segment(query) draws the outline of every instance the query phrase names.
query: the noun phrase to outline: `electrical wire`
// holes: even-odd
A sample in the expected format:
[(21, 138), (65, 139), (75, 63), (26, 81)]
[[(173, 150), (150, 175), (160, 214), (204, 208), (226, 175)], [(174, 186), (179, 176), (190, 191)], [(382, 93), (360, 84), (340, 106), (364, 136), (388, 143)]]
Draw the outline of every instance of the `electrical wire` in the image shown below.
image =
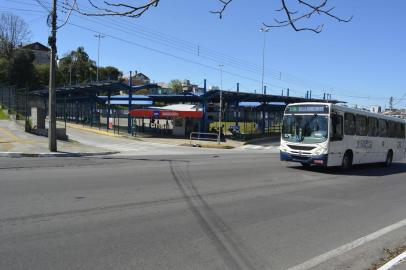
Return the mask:
[[(231, 67), (247, 71), (258, 75), (260, 66), (251, 62), (233, 57), (200, 45), (175, 37), (137, 25), (133, 25), (136, 29), (130, 28), (117, 20), (110, 18), (105, 18), (110, 24), (101, 23), (102, 20), (93, 20), (87, 17), (77, 16), (76, 17), (120, 31), (129, 34), (135, 34), (141, 36), (145, 39), (151, 41), (158, 41), (159, 44), (176, 49), (184, 53), (196, 55), (196, 51), (198, 50), (199, 57), (218, 63), (225, 63)], [(273, 72), (273, 77), (278, 76), (279, 81), (290, 84), (298, 85), (302, 87), (305, 84), (319, 84), (312, 81), (300, 78), (292, 74), (279, 72)], [(336, 87), (325, 87), (332, 90), (325, 91), (318, 89), (313, 90), (313, 96), (322, 95), (327, 92), (334, 93), (335, 96), (343, 97), (347, 97), (355, 99), (366, 99), (371, 100), (373, 99), (380, 100), (386, 97), (356, 96), (343, 94), (341, 90), (339, 93)], [(144, 46), (140, 44), (132, 44), (157, 52), (169, 55), (184, 61), (195, 63), (208, 68), (217, 70), (217, 68), (188, 59), (184, 57), (179, 57), (173, 54), (168, 54), (163, 51)], [(13, 0), (5, 0), (5, 1), (18, 3), (22, 4), (39, 5), (44, 9), (49, 12), (51, 11), (44, 2), (49, 3), (45, 0), (34, 0), (37, 4), (28, 3), (23, 1)], [(232, 72), (228, 71), (223, 72), (227, 74), (259, 83), (259, 80)], [(285, 89), (289, 87), (266, 82), (263, 84), (273, 88)], [(41, 12), (38, 10), (16, 9), (17, 10), (29, 12)], [(64, 6), (58, 5), (59, 9), (67, 9)], [(98, 33), (99, 31), (88, 29), (84, 29), (86, 30)], [(293, 89), (289, 86), (291, 92), (300, 92)], [(403, 96), (396, 104), (402, 101)], [(67, 23), (77, 27), (78, 25)], [(121, 38), (114, 37), (116, 40)], [(242, 64), (247, 66), (241, 67)], [(284, 78), (290, 78), (289, 80)]]

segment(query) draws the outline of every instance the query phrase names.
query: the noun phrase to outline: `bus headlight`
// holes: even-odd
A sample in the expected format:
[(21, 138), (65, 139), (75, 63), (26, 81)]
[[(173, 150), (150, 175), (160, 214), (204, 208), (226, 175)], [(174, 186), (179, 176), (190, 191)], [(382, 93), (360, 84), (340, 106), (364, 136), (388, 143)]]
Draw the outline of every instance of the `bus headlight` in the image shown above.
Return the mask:
[(325, 147), (322, 147), (318, 148), (315, 152), (316, 155), (322, 155), (327, 154), (327, 148)]

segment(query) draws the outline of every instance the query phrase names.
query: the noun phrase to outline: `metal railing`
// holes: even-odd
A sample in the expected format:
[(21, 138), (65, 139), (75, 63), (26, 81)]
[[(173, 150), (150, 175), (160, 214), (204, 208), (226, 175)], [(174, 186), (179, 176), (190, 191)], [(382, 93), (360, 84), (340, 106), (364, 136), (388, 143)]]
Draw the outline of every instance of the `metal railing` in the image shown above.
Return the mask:
[(219, 138), (217, 133), (209, 133), (195, 132), (191, 132), (190, 135), (190, 144), (195, 145), (197, 145), (198, 144), (194, 141), (206, 141), (217, 142)]

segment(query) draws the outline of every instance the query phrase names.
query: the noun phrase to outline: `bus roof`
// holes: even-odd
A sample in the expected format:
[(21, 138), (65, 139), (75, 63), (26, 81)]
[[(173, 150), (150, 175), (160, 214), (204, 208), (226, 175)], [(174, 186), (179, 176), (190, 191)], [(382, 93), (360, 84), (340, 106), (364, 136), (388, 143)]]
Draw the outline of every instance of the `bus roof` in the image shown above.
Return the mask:
[(337, 110), (339, 110), (343, 112), (347, 112), (351, 113), (364, 115), (377, 118), (382, 119), (399, 122), (404, 123), (406, 122), (406, 120), (404, 119), (399, 118), (385, 115), (368, 111), (360, 109), (352, 108), (345, 106), (331, 103), (327, 102), (305, 102), (301, 103), (292, 103), (287, 105), (288, 108), (288, 106), (301, 105), (326, 105)]

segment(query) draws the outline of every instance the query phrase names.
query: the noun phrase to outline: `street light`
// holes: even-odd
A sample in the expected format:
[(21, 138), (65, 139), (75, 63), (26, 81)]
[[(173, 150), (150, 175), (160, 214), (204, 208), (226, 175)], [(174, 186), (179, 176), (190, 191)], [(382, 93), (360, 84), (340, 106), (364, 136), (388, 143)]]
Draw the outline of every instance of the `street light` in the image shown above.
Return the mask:
[(263, 27), (259, 30), (264, 33), (263, 36), (263, 50), (262, 73), (262, 90), (263, 95), (264, 93), (264, 82), (265, 64), (265, 56), (266, 38), (266, 33), (269, 32), (270, 28), (268, 27)]
[(100, 34), (94, 35), (94, 36), (98, 38), (98, 54), (97, 69), (97, 73), (96, 80), (98, 83), (99, 79), (99, 69), (100, 53), (100, 42), (101, 38), (102, 38), (106, 37), (104, 36), (99, 33)]
[(223, 76), (223, 69), (224, 65), (222, 64), (219, 65), (220, 71), (220, 90), (219, 107), (219, 114), (218, 131), (218, 136), (217, 143), (220, 144), (221, 129), (221, 125), (222, 109), (222, 92), (223, 84), (222, 86)]

